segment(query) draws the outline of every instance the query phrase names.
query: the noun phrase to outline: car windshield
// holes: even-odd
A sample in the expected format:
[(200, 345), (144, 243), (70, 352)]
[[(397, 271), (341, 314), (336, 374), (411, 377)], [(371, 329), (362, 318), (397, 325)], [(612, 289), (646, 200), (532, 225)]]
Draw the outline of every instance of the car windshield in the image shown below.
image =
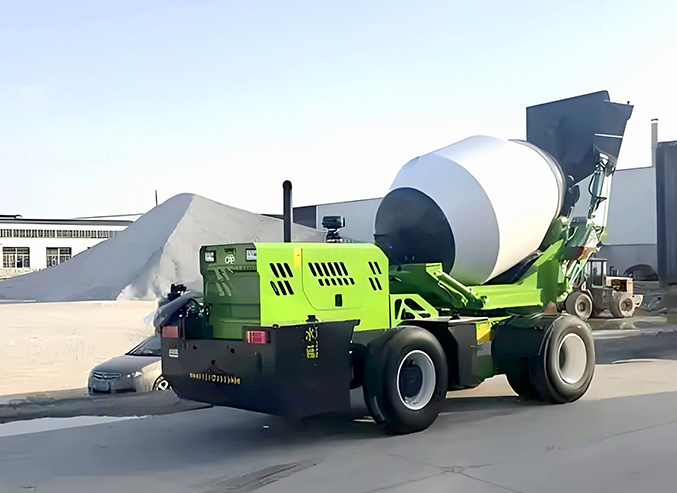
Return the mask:
[(133, 349), (127, 353), (128, 355), (139, 356), (161, 356), (161, 340), (160, 336), (156, 334), (146, 339), (138, 345)]

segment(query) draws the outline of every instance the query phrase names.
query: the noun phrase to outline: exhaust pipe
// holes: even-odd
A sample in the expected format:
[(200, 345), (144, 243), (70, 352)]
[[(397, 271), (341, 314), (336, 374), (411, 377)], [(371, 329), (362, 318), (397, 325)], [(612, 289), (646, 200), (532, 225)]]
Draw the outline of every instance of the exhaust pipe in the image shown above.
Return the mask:
[(292, 234), (293, 213), (292, 204), (292, 183), (288, 180), (283, 181), (283, 242), (291, 242)]

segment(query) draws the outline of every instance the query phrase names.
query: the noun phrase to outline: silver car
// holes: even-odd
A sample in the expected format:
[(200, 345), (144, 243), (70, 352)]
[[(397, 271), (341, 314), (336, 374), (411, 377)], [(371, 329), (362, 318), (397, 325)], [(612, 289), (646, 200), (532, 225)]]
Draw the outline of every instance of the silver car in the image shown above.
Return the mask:
[(169, 390), (169, 383), (162, 377), (161, 362), (161, 337), (157, 334), (146, 339), (126, 354), (112, 359), (96, 366), (90, 371), (88, 386), (89, 394), (158, 391)]

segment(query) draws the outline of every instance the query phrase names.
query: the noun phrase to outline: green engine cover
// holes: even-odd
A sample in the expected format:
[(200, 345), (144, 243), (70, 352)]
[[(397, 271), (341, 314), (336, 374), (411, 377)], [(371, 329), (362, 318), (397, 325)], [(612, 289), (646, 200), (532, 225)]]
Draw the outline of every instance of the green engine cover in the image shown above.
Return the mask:
[(388, 260), (381, 250), (373, 244), (275, 243), (251, 243), (209, 246), (203, 246), (200, 253), (201, 274), (204, 280), (204, 301), (209, 311), (209, 323), (214, 338), (242, 339), (242, 326), (292, 325), (305, 322), (313, 317), (319, 321), (360, 319), (356, 331), (387, 328), (391, 326), (388, 270)]

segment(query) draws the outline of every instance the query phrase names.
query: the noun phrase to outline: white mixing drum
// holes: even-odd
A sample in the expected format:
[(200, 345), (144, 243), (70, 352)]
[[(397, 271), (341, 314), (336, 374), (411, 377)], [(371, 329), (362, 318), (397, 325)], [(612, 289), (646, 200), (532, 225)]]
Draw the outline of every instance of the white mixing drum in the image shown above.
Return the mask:
[(487, 136), (474, 136), (412, 160), (402, 167), (377, 212), (374, 238), (394, 264), (407, 263), (442, 262), (446, 272), (464, 284), (481, 284), (506, 271), (537, 250), (553, 220), (560, 211), (566, 189), (564, 176), (555, 160), (537, 147), (522, 141), (509, 141)]

